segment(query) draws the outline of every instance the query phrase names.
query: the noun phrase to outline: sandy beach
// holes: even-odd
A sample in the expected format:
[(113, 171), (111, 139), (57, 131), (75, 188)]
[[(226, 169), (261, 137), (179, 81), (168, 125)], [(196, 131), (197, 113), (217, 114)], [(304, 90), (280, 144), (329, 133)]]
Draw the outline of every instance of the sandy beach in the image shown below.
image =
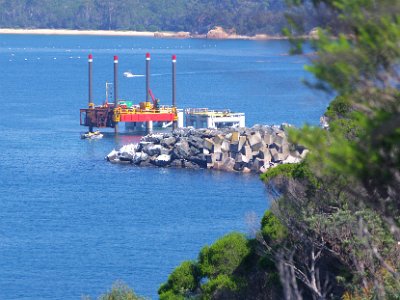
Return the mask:
[(105, 30), (80, 30), (58, 29), (18, 29), (4, 28), (0, 28), (0, 34), (20, 34), (43, 35), (83, 35), (106, 36), (133, 36), (150, 37), (154, 37), (154, 32), (125, 31)]
[(81, 30), (59, 29), (22, 29), (4, 28), (0, 28), (0, 34), (43, 35), (77, 35), (100, 36), (123, 36), (144, 37), (167, 38), (198, 38), (221, 39), (232, 39), (255, 40), (262, 40), (283, 39), (286, 37), (278, 36), (272, 36), (264, 34), (261, 34), (253, 36), (245, 36), (233, 34), (226, 34), (218, 36), (209, 36), (209, 34), (197, 35), (193, 35), (188, 32), (160, 32), (138, 31), (102, 30)]

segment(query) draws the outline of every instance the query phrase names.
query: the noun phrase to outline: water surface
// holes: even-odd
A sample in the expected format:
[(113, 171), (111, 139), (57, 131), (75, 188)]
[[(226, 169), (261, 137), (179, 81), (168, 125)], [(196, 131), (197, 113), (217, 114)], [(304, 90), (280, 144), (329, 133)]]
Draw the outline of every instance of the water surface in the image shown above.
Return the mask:
[[(172, 270), (184, 260), (195, 259), (200, 248), (231, 231), (249, 232), (248, 219), (259, 221), (268, 204), (262, 183), (253, 175), (230, 174), (205, 170), (199, 171), (134, 167), (108, 164), (103, 157), (114, 148), (139, 139), (123, 134), (116, 137), (109, 132), (101, 141), (80, 141), (79, 108), (87, 106), (87, 53), (94, 54), (94, 91), (96, 102), (101, 103), (105, 98), (104, 84), (113, 78), (113, 54), (120, 57), (120, 73), (130, 70), (136, 74), (145, 74), (145, 52), (151, 52), (151, 87), (163, 105), (171, 102), (171, 54), (177, 54), (177, 99), (179, 107), (229, 108), (234, 111), (245, 112), (248, 125), (290, 123), (297, 125), (306, 123), (316, 124), (328, 101), (304, 87), (300, 81), (308, 76), (303, 69), (306, 59), (302, 56), (288, 56), (287, 42), (226, 41), (157, 39), (125, 37), (41, 36), (1, 35), (0, 40), (0, 84), (2, 113), (0, 126), (0, 299), (78, 299), (83, 295), (99, 296), (117, 279), (125, 281), (140, 295), (157, 298), (157, 289)], [(145, 78), (126, 78), (120, 76), (120, 97), (138, 102), (145, 98)]]

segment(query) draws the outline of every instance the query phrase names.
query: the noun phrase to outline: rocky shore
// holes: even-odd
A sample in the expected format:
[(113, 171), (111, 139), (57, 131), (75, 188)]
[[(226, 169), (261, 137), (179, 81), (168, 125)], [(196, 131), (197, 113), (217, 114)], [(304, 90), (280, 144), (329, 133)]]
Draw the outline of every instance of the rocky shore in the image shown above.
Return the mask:
[(300, 162), (308, 151), (302, 147), (293, 145), (288, 143), (286, 125), (276, 126), (265, 126), (257, 125), (251, 128), (227, 129), (178, 129), (171, 133), (151, 134), (144, 136), (138, 144), (127, 144), (120, 149), (111, 151), (106, 157), (109, 162), (117, 163), (133, 164), (139, 166), (169, 167), (199, 169), (213, 169), (233, 172), (256, 173), (262, 173), (279, 164)]

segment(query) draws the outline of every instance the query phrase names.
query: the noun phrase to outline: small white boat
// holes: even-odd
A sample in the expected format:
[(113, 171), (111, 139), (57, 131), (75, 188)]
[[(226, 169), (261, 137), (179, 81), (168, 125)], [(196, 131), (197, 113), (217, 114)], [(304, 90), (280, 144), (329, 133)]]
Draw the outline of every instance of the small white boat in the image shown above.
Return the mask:
[(135, 76), (131, 71), (127, 71), (123, 73), (123, 76), (127, 78), (131, 78)]
[(103, 138), (103, 134), (102, 134), (98, 131), (94, 131), (96, 132), (89, 132), (82, 134), (81, 135), (81, 139), (99, 139)]

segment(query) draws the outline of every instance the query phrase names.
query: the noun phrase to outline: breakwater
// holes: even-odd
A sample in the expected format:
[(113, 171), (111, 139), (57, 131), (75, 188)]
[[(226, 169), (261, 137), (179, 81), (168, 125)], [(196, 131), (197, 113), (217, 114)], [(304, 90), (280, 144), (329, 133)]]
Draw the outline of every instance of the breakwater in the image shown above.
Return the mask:
[(256, 173), (262, 173), (278, 164), (299, 162), (306, 154), (307, 150), (300, 146), (289, 144), (287, 136), (287, 125), (273, 126), (256, 125), (251, 128), (201, 129), (178, 129), (170, 133), (161, 133), (145, 135), (139, 143), (125, 145), (118, 150), (113, 150), (106, 156), (107, 160), (113, 163), (122, 163), (143, 166), (170, 167), (198, 169), (204, 168), (235, 172)]

